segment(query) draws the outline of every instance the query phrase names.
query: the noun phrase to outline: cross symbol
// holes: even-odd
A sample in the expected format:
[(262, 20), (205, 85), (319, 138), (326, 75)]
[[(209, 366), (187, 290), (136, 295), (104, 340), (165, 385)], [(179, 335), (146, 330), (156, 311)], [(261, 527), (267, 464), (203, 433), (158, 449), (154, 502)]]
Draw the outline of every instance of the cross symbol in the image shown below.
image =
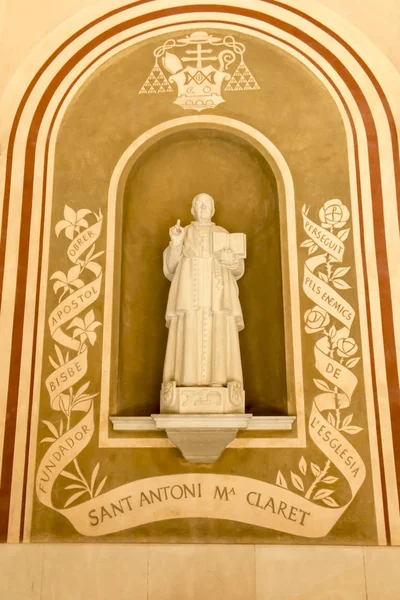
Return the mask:
[(189, 57), (183, 57), (182, 60), (184, 62), (197, 62), (196, 67), (200, 69), (203, 65), (202, 64), (202, 60), (207, 60), (209, 61), (218, 60), (218, 57), (212, 56), (203, 56), (212, 53), (211, 49), (206, 50), (206, 49), (202, 50), (202, 42), (196, 44), (196, 50), (187, 50), (185, 54), (195, 55), (193, 58)]

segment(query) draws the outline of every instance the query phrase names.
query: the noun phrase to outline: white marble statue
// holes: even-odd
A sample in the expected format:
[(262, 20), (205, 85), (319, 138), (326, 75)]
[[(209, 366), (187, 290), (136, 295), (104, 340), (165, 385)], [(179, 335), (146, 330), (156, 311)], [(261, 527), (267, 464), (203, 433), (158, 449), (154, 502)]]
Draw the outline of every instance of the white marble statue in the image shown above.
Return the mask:
[[(193, 199), (191, 212), (195, 220), (184, 228), (179, 222), (169, 229), (170, 242), (163, 256), (164, 274), (171, 282), (166, 313), (166, 325), (169, 330), (163, 377), (164, 401), (172, 404), (172, 389), (200, 387), (216, 390), (205, 396), (197, 395), (197, 401), (192, 402), (193, 411), (202, 406), (205, 410), (208, 405), (222, 403), (222, 392), (219, 401), (217, 388), (229, 386), (232, 405), (244, 405), (243, 382), (238, 332), (245, 327), (239, 297), (237, 281), (244, 273), (244, 260), (246, 253), (246, 239), (244, 234), (231, 234), (211, 221), (215, 211), (213, 197), (202, 192)], [(221, 412), (230, 412), (227, 408), (221, 407)]]

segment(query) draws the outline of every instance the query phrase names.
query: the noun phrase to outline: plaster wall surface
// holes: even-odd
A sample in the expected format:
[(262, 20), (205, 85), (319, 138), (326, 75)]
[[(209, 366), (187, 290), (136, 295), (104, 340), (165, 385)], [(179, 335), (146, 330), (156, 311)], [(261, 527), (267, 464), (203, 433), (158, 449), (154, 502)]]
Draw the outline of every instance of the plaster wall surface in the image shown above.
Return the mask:
[[(254, 599), (342, 599), (394, 600), (400, 597), (400, 572), (397, 567), (400, 556), (400, 548), (255, 546), (151, 545), (36, 545), (4, 545), (0, 547), (0, 597), (6, 600), (22, 599), (37, 600), (90, 598), (99, 599), (112, 597), (120, 599), (130, 598), (155, 600), (211, 598)], [(50, 0), (0, 0), (0, 7), (0, 93), (2, 93), (18, 68), (44, 36), (77, 12), (94, 4), (89, 0), (72, 0), (57, 2)], [(351, 22), (400, 69), (400, 54), (398, 50), (398, 36), (400, 28), (400, 5), (397, 0), (321, 0), (320, 3)]]
[(10, 545), (0, 547), (0, 597), (5, 600), (105, 600), (111, 597), (117, 600), (217, 600), (227, 598), (234, 600), (393, 600), (399, 599), (400, 573), (397, 567), (400, 556), (400, 548), (273, 546), (167, 545), (31, 545)]

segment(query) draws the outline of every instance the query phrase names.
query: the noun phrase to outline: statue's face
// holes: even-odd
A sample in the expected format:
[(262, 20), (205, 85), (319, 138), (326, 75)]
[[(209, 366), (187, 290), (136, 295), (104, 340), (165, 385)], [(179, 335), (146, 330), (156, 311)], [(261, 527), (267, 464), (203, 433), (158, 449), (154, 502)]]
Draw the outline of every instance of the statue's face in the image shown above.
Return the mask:
[(194, 208), (194, 216), (197, 221), (202, 222), (210, 222), (214, 211), (212, 198), (205, 194), (197, 198)]

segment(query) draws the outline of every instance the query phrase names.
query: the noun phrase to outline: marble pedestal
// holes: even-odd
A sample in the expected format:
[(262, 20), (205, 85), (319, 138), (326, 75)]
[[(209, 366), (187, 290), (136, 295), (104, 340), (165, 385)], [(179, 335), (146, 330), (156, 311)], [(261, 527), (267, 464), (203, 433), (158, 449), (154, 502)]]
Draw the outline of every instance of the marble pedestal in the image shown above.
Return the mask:
[(222, 414), (218, 415), (200, 414), (153, 414), (152, 417), (158, 429), (165, 430), (169, 438), (179, 449), (186, 460), (193, 463), (214, 463), (221, 455), (228, 444), (235, 439), (238, 431), (246, 429), (252, 417), (252, 414)]
[(241, 383), (234, 381), (228, 382), (227, 386), (208, 386), (178, 387), (175, 381), (163, 383), (160, 395), (160, 415), (152, 415), (157, 428), (165, 430), (170, 440), (179, 448), (186, 460), (190, 462), (215, 462), (229, 443), (235, 438), (239, 429), (246, 429), (252, 416), (244, 414), (245, 406), (245, 395)]
[(160, 412), (168, 414), (243, 414), (245, 410), (245, 393), (240, 382), (234, 381), (228, 382), (227, 386), (181, 387), (176, 386), (176, 382), (173, 381), (162, 384), (160, 396)]

